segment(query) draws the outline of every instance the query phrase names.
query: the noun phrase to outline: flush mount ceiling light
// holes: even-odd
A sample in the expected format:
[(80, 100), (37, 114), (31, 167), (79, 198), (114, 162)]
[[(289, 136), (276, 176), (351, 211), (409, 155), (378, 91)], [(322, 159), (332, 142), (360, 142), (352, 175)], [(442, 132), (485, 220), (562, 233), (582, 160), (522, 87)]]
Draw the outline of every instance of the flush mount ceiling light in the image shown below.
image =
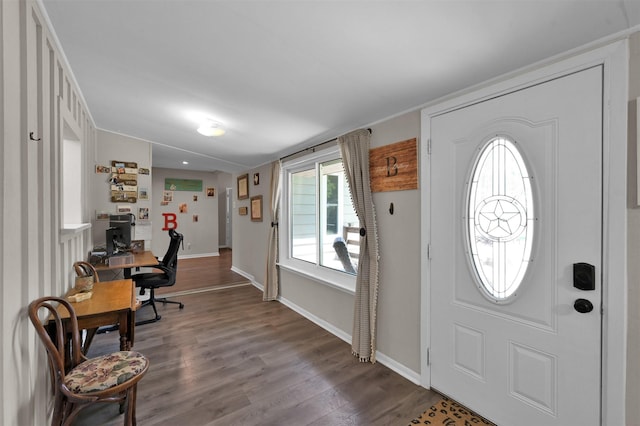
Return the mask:
[(199, 133), (205, 136), (221, 136), (225, 134), (225, 130), (221, 127), (220, 123), (218, 123), (212, 120), (205, 120), (200, 126), (197, 130)]

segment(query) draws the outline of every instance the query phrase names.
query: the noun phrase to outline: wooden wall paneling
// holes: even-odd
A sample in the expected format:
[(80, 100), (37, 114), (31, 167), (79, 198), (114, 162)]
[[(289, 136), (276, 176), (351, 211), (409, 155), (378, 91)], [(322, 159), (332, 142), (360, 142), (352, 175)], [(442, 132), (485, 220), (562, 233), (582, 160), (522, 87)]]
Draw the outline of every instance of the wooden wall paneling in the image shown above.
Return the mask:
[[(95, 154), (96, 131), (89, 113), (62, 56), (58, 57), (58, 47), (36, 0), (0, 2), (0, 92), (2, 96), (0, 107), (0, 130), (3, 136), (0, 148), (0, 204), (3, 238), (0, 248), (0, 273), (3, 285), (0, 301), (0, 336), (5, 344), (0, 352), (0, 424), (40, 425), (48, 423), (50, 402), (47, 363), (26, 315), (26, 307), (31, 300), (46, 295), (61, 295), (72, 285), (71, 266), (74, 261), (85, 257), (91, 242), (90, 230), (61, 236), (60, 191), (61, 179), (61, 114), (63, 109), (70, 113), (83, 141), (86, 159)], [(83, 211), (89, 223), (88, 198), (86, 193)], [(86, 180), (87, 166), (82, 177)]]
[[(13, 240), (20, 237), (19, 227), (7, 227), (13, 208), (13, 204), (19, 201), (17, 194), (8, 190), (9, 186), (15, 181), (13, 174), (20, 171), (16, 164), (20, 162), (21, 127), (22, 129), (21, 114), (23, 100), (21, 95), (20, 56), (22, 44), (20, 19), (21, 15), (20, 6), (17, 2), (0, 2), (2, 31), (0, 35), (2, 44), (2, 129), (3, 133), (0, 174), (2, 196), (0, 201), (2, 208), (3, 234), (0, 251), (1, 255), (0, 268), (3, 283), (21, 282), (21, 269), (15, 266), (20, 264), (20, 251), (13, 249)], [(16, 417), (14, 407), (18, 407), (18, 395), (14, 386), (18, 378), (18, 372), (14, 370), (6, 371), (3, 367), (0, 389), (0, 424), (15, 424)], [(14, 330), (11, 323), (18, 310), (16, 300), (21, 292), (11, 292), (3, 291), (1, 299), (2, 307), (0, 318), (2, 342), (11, 342)], [(5, 343), (2, 352), (1, 361), (3, 366), (13, 365), (14, 360), (10, 345)]]
[(52, 236), (55, 228), (53, 209), (53, 198), (55, 183), (53, 172), (55, 168), (54, 164), (56, 139), (55, 132), (55, 56), (49, 34), (47, 33), (45, 39), (45, 48), (43, 54), (43, 98), (42, 102), (43, 114), (43, 138), (50, 142), (43, 144), (42, 167), (41, 165), (42, 179), (41, 187), (43, 209), (42, 222), (43, 233), (41, 243), (43, 252), (42, 287), (42, 294), (57, 294), (52, 292), (54, 285), (53, 278), (55, 274), (55, 245), (55, 240)]
[[(26, 218), (22, 229), (27, 245), (22, 253), (25, 279), (21, 284), (27, 291), (21, 307), (26, 307), (30, 301), (43, 295), (46, 290), (46, 283), (51, 281), (51, 275), (46, 275), (45, 258), (48, 258), (49, 248), (43, 242), (49, 228), (45, 225), (47, 210), (44, 201), (47, 192), (45, 182), (50, 165), (45, 159), (46, 146), (56, 142), (48, 137), (48, 127), (51, 123), (44, 123), (47, 70), (45, 55), (46, 46), (43, 25), (43, 19), (38, 10), (31, 2), (26, 2), (26, 21), (27, 45), (26, 50), (27, 62), (23, 72), (28, 75), (27, 128), (25, 134), (30, 134), (26, 142), (27, 150), (27, 157), (24, 165), (27, 178), (24, 182), (26, 186), (21, 192), (24, 209), (22, 216)], [(33, 380), (40, 382), (47, 379), (47, 369), (40, 348), (27, 320), (20, 318), (24, 323), (30, 337), (27, 341), (32, 364)], [(32, 398), (35, 406), (47, 406), (50, 396), (46, 390), (34, 385)], [(31, 416), (34, 424), (48, 419), (48, 413), (36, 410), (31, 414), (23, 413), (25, 417)]]

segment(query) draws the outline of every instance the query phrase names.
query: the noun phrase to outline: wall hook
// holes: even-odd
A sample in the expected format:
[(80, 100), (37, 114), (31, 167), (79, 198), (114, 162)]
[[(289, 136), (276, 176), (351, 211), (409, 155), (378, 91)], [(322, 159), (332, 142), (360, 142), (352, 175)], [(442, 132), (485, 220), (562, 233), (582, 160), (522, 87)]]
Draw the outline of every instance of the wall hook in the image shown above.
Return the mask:
[(394, 202), (390, 203), (389, 210), (389, 212), (392, 216), (394, 213), (394, 203), (392, 203)]
[(41, 138), (35, 138), (34, 136), (34, 132), (30, 132), (29, 136), (30, 140), (35, 141), (41, 141)]

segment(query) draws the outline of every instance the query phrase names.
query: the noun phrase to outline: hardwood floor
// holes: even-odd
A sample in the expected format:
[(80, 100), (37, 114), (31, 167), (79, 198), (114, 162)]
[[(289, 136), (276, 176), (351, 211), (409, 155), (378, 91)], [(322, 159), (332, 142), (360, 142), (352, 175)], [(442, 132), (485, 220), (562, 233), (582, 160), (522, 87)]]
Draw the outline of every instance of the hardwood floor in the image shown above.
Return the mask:
[[(315, 426), (366, 425), (407, 425), (435, 402), (440, 395), (415, 385), (380, 364), (359, 363), (351, 354), (348, 344), (278, 302), (262, 302), (262, 292), (250, 285), (179, 296), (186, 306), (182, 311), (174, 305), (159, 305), (162, 321), (137, 327), (134, 348), (149, 357), (152, 366), (138, 386), (137, 417), (139, 425), (243, 425), (311, 425)], [(120, 425), (123, 421), (116, 403), (85, 409), (77, 425)], [(117, 333), (97, 335), (88, 355), (95, 356), (119, 349)]]
[(180, 259), (178, 263), (178, 269), (175, 286), (160, 288), (155, 292), (159, 295), (167, 295), (180, 294), (196, 290), (200, 290), (249, 282), (246, 278), (239, 274), (231, 270), (232, 264), (232, 250), (228, 248), (219, 248), (219, 256), (213, 256), (200, 258)]

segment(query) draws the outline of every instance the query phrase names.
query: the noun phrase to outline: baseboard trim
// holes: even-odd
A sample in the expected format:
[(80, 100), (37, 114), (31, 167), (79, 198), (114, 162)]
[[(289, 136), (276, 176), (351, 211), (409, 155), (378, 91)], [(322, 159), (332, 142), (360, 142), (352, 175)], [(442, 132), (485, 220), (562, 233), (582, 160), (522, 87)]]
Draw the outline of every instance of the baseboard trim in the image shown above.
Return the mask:
[(220, 256), (220, 252), (213, 252), (211, 253), (191, 254), (184, 255), (180, 255), (179, 254), (178, 259), (189, 259), (196, 258), (211, 257)]
[(244, 277), (250, 281), (252, 285), (259, 289), (260, 289), (262, 292), (264, 288), (262, 284), (261, 284), (256, 281), (254, 276), (232, 265), (231, 270), (234, 272)]

